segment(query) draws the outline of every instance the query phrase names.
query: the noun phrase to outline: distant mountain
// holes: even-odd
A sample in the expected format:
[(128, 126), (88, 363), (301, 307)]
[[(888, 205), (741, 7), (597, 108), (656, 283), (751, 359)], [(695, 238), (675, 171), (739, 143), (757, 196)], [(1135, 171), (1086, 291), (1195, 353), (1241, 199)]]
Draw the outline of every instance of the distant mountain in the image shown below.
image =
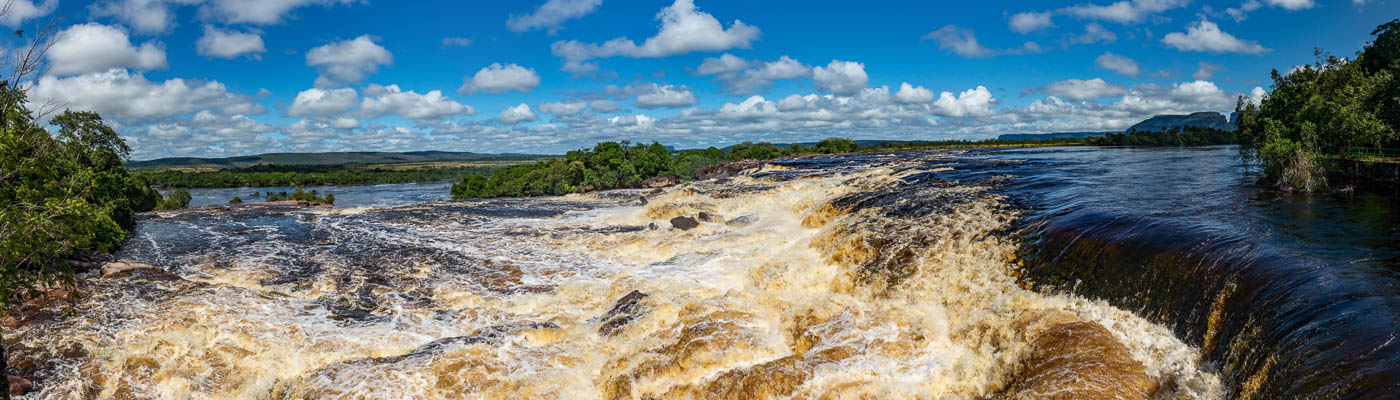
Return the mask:
[(1175, 127), (1204, 127), (1232, 131), (1236, 128), (1225, 115), (1215, 112), (1197, 112), (1187, 115), (1158, 115), (1130, 127), (1124, 133), (1145, 132), (1163, 132)]
[(337, 152), (315, 153), (274, 153), (223, 158), (204, 158), (184, 157), (164, 158), (146, 161), (133, 161), (126, 164), (128, 168), (240, 168), (258, 165), (324, 165), (347, 164), (376, 164), (447, 161), (496, 161), (529, 160), (545, 157), (540, 155), (520, 154), (487, 154), (464, 152), (426, 151), (416, 152)]
[(1004, 134), (997, 137), (997, 140), (1010, 141), (1024, 141), (1054, 139), (1075, 138), (1100, 137), (1110, 133), (1119, 133), (1117, 132), (1059, 132), (1057, 133), (1031, 134)]

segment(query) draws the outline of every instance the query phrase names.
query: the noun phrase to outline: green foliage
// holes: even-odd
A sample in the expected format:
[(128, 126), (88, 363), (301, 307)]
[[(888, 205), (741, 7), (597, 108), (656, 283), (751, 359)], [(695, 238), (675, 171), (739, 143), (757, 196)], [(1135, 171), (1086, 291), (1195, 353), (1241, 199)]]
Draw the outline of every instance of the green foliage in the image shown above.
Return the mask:
[(157, 205), (156, 209), (161, 210), (173, 210), (186, 207), (191, 202), (192, 198), (188, 191), (182, 188), (174, 191)]
[(135, 173), (153, 185), (164, 187), (212, 188), (292, 186), (357, 185), (446, 181), (457, 180), (469, 175), (486, 175), (503, 167), (499, 166), (423, 168), (411, 169), (395, 169), (387, 167), (363, 167), (344, 165), (298, 165), (282, 166), (260, 165), (246, 168), (209, 171), (162, 170), (154, 171), (144, 171)]
[(66, 112), (51, 121), (59, 129), (54, 136), (37, 124), (23, 105), (24, 92), (0, 81), (0, 241), (0, 306), (7, 306), (26, 297), (35, 295), (40, 288), (57, 284), (72, 284), (72, 269), (63, 259), (81, 251), (108, 252), (118, 247), (135, 221), (135, 213), (153, 208), (159, 196), (147, 187), (144, 181), (127, 173), (121, 163), (130, 150), (121, 138), (94, 113)]
[(1285, 74), (1273, 70), (1273, 92), (1258, 105), (1246, 102), (1242, 97), (1238, 104), (1241, 150), (1244, 157), (1257, 159), (1263, 166), (1267, 177), (1282, 186), (1307, 191), (1323, 189), (1327, 170), (1343, 174), (1347, 169), (1327, 168), (1350, 148), (1377, 149), (1400, 146), (1400, 137), (1396, 129), (1400, 124), (1400, 36), (1400, 19), (1380, 26), (1373, 33), (1377, 38), (1360, 52), (1353, 62), (1332, 56), (1318, 50), (1316, 64)]
[(1235, 132), (1205, 127), (1191, 127), (1174, 127), (1164, 132), (1139, 131), (1125, 134), (1108, 134), (1102, 137), (1093, 137), (1084, 139), (1087, 144), (1105, 146), (1140, 146), (1159, 147), (1200, 146), (1238, 144), (1238, 138)]
[(243, 200), (239, 197), (235, 196), (227, 203), (231, 205), (236, 204), (242, 204)]
[(841, 138), (829, 138), (822, 141), (815, 145), (812, 152), (820, 154), (828, 154), (849, 153), (858, 151), (860, 146), (853, 140)]

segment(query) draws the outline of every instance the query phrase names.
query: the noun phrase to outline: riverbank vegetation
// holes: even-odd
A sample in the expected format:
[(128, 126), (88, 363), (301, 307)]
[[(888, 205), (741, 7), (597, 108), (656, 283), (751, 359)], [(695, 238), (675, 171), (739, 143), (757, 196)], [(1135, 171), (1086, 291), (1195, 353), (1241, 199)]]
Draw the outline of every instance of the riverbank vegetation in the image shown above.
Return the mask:
[(410, 168), (391, 164), (366, 166), (360, 165), (261, 165), (244, 168), (209, 170), (169, 169), (138, 172), (134, 173), (156, 187), (210, 188), (301, 186), (386, 184), (449, 181), (454, 181), (470, 175), (488, 175), (516, 162), (478, 162), (467, 165), (423, 165)]
[(1135, 132), (1120, 134), (1109, 133), (1101, 137), (1092, 137), (1084, 139), (1085, 144), (1099, 146), (1169, 147), (1192, 146), (1230, 145), (1239, 143), (1237, 132), (1205, 127), (1187, 127), (1175, 127), (1163, 132)]
[(1316, 191), (1326, 189), (1328, 175), (1350, 179), (1347, 168), (1340, 167), (1341, 162), (1355, 162), (1357, 153), (1384, 154), (1387, 148), (1400, 148), (1400, 76), (1400, 18), (1375, 28), (1373, 38), (1353, 59), (1335, 57), (1319, 50), (1316, 63), (1283, 73), (1272, 71), (1272, 92), (1256, 105), (1241, 98), (1238, 107), (1242, 155), (1260, 162), (1269, 181), (1283, 190)]

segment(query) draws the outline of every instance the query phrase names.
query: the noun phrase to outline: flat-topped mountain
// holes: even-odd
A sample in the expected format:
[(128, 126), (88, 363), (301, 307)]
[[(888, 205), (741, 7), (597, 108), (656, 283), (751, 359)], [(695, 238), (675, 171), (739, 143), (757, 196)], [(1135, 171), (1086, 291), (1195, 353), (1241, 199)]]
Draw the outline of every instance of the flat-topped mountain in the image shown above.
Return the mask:
[(1136, 132), (1164, 132), (1172, 128), (1189, 127), (1201, 127), (1232, 131), (1236, 128), (1226, 116), (1217, 112), (1198, 112), (1185, 115), (1158, 115), (1130, 127), (1124, 132), (1130, 134)]

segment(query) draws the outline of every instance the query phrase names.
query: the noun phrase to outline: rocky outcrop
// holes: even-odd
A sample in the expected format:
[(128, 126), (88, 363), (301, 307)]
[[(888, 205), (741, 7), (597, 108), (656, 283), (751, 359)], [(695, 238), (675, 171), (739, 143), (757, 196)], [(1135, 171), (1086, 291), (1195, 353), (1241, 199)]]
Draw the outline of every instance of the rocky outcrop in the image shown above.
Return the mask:
[(1173, 128), (1190, 127), (1202, 127), (1232, 131), (1236, 128), (1226, 116), (1216, 112), (1198, 112), (1187, 115), (1158, 115), (1134, 125), (1125, 131), (1125, 133), (1144, 132), (1164, 132)]
[(104, 279), (115, 279), (129, 276), (141, 273), (156, 273), (163, 274), (166, 272), (161, 268), (145, 264), (128, 262), (109, 262), (101, 266), (101, 277)]
[(605, 336), (611, 336), (624, 327), (632, 321), (640, 317), (645, 311), (642, 306), (642, 300), (650, 295), (634, 290), (617, 301), (609, 311), (599, 318), (600, 322), (599, 333)]
[(759, 161), (750, 159), (745, 159), (726, 163), (709, 167), (696, 172), (695, 178), (703, 180), (708, 179), (716, 179), (732, 177), (737, 175), (746, 170), (760, 168), (764, 163)]
[(675, 217), (670, 219), (670, 223), (674, 228), (682, 230), (689, 230), (695, 228), (699, 226), (699, 222), (695, 218), (687, 217)]
[(22, 395), (27, 393), (33, 389), (33, 383), (28, 379), (18, 376), (8, 375), (9, 391), (9, 395)]
[(644, 188), (661, 188), (676, 185), (681, 183), (684, 181), (679, 175), (671, 174), (669, 175), (665, 175), (648, 178), (641, 183)]

